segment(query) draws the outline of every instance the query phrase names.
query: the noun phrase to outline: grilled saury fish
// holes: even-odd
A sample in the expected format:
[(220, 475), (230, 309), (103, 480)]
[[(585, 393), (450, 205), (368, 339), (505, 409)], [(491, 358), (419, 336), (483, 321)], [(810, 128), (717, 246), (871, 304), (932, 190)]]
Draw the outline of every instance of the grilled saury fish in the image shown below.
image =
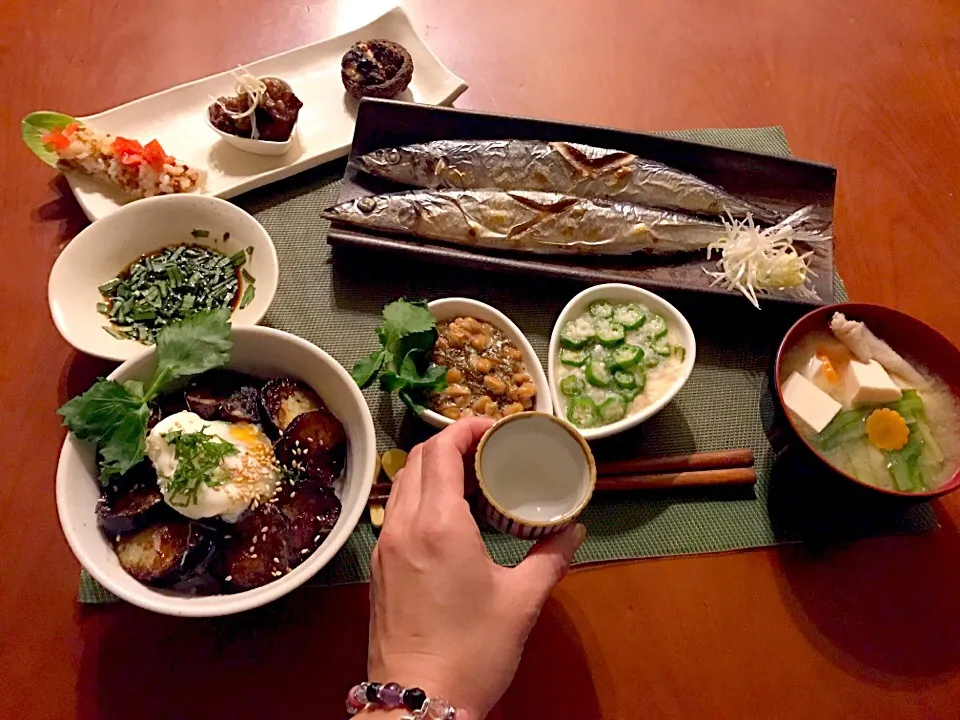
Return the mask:
[(563, 193), (580, 197), (603, 198), (698, 214), (743, 217), (750, 213), (758, 222), (775, 223), (780, 217), (775, 211), (752, 204), (694, 176), (626, 152), (596, 148), (575, 143), (520, 140), (442, 140), (371, 152), (358, 158), (355, 163), (369, 173), (420, 188), (528, 190)]
[(482, 189), (464, 190), (412, 191), (359, 198), (330, 208), (323, 213), (326, 218), (357, 226), (475, 247), (547, 254), (625, 255), (637, 252), (658, 253), (692, 252), (702, 250), (725, 233), (720, 223), (674, 212), (647, 208), (629, 203), (582, 198), (555, 193)]

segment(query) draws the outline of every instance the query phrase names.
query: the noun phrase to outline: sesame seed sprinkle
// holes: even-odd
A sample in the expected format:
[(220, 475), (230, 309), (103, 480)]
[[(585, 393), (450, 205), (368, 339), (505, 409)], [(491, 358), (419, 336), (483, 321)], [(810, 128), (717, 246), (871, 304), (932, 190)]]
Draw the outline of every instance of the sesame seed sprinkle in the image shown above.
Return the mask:
[(277, 564), (279, 563), (279, 559), (276, 557), (275, 557), (272, 559), (275, 564)]
[(319, 534), (314, 537), (314, 542), (319, 542), (320, 538), (320, 536)]
[(257, 559), (258, 555), (256, 553), (252, 553), (254, 554), (251, 554), (251, 559)]
[(303, 554), (304, 555), (309, 553), (309, 549), (305, 548), (301, 550), (301, 554)]
[(268, 526), (264, 526), (262, 527), (261, 528), (261, 533), (266, 533), (269, 529), (269, 527)]
[(290, 497), (293, 498), (296, 496), (296, 491), (292, 491), (290, 494)]
[(232, 575), (228, 575), (223, 579), (228, 582), (232, 581)]

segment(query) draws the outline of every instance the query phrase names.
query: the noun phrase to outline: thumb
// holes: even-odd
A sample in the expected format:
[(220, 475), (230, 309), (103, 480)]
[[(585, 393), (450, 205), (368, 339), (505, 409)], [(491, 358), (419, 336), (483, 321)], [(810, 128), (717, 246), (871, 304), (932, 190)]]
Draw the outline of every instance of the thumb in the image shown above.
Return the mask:
[(522, 587), (535, 594), (540, 603), (544, 602), (554, 587), (564, 576), (572, 563), (574, 555), (586, 536), (586, 528), (581, 524), (573, 524), (557, 534), (541, 540), (532, 547), (525, 558), (514, 570)]

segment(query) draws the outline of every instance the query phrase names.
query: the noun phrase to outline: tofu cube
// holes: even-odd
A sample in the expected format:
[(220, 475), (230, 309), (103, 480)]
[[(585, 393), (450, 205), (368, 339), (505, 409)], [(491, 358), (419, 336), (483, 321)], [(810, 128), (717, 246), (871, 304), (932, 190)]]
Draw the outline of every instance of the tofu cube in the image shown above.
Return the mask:
[(846, 395), (852, 405), (894, 402), (901, 398), (902, 392), (880, 364), (875, 359), (867, 363), (851, 360), (844, 371), (844, 383)]
[(819, 434), (841, 409), (842, 405), (798, 372), (793, 372), (780, 387), (785, 406)]

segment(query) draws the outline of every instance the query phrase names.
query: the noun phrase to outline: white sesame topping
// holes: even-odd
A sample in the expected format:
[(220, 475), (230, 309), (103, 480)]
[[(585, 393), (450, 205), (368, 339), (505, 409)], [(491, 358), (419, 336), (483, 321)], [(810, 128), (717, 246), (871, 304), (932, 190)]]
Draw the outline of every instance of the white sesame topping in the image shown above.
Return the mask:
[(296, 496), (296, 491), (292, 491), (290, 494), (290, 497), (293, 498)]
[(309, 550), (310, 549), (305, 548), (301, 550), (301, 554), (308, 554)]
[(273, 560), (273, 563), (277, 564), (279, 563), (279, 559), (276, 557), (275, 557), (271, 560)]
[(256, 553), (252, 553), (254, 554), (251, 554), (251, 558), (253, 559), (257, 559), (258, 555)]
[(320, 536), (319, 534), (314, 537), (314, 542), (319, 542), (320, 538)]
[(223, 579), (228, 582), (232, 581), (232, 575), (228, 575)]
[(269, 529), (269, 527), (267, 526), (263, 526), (261, 529), (261, 533), (266, 533)]

